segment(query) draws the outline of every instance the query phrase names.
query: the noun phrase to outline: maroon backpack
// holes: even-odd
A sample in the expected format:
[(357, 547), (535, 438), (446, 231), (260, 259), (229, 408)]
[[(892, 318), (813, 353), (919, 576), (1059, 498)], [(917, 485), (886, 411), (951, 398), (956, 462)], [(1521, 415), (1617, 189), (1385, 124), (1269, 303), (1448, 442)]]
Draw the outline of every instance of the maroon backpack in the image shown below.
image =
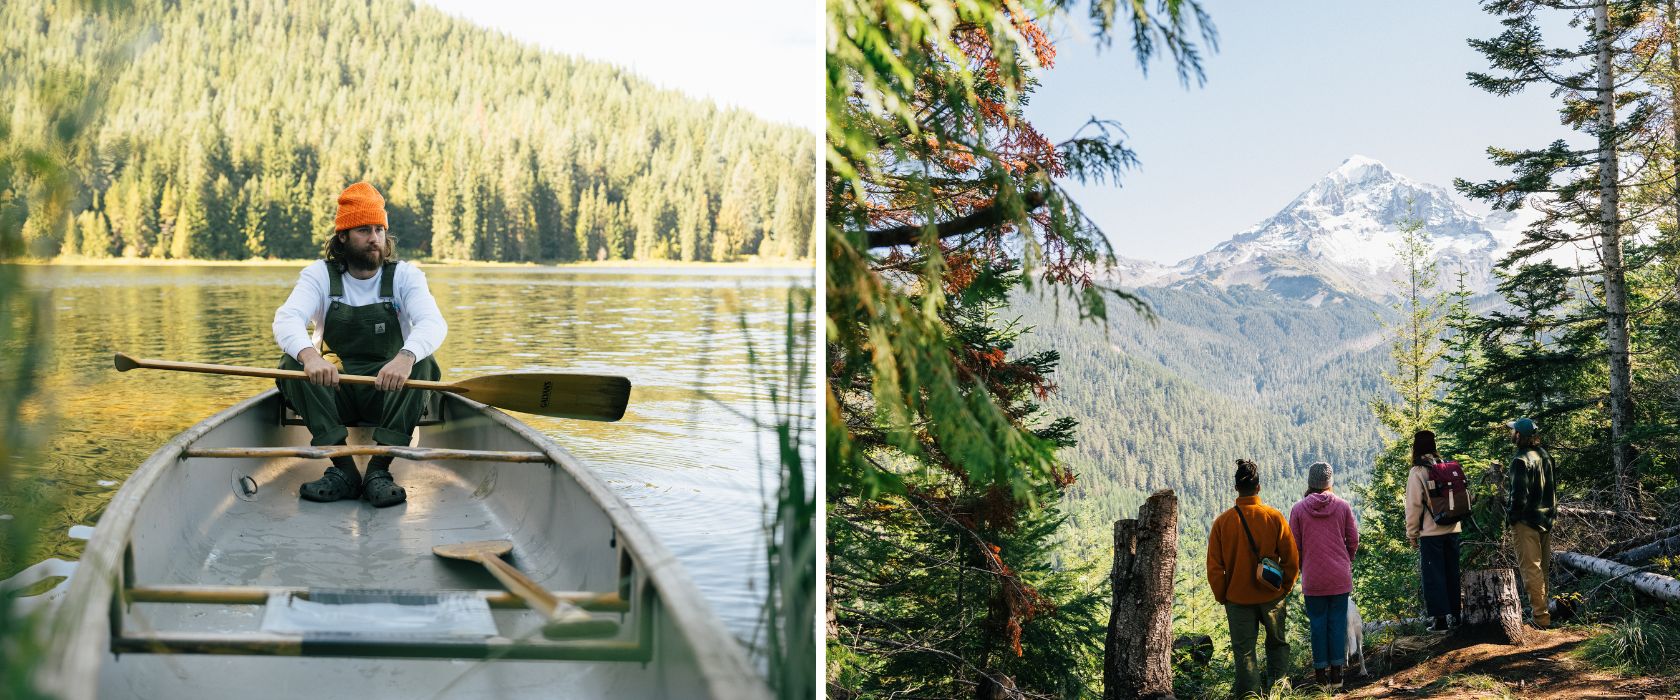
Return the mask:
[(1460, 464), (1455, 461), (1440, 461), (1429, 465), (1422, 465), (1426, 472), (1425, 490), (1428, 500), (1430, 514), (1438, 525), (1447, 526), (1456, 524), (1467, 518), (1470, 512), (1470, 498), (1467, 480)]

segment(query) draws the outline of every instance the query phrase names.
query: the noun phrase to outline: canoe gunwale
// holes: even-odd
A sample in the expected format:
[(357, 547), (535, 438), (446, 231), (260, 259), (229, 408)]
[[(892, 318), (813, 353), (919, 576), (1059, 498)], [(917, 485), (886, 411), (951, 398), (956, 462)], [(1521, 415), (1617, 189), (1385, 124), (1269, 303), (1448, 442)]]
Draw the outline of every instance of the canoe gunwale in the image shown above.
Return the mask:
[[(177, 434), (141, 463), (108, 504), (83, 553), (61, 608), (51, 621), (48, 659), (36, 677), (40, 689), (68, 700), (90, 700), (95, 697), (100, 666), (110, 652), (108, 635), (123, 605), (116, 594), (124, 586), (130, 537), (142, 501), (172, 464), (186, 458), (187, 448), (211, 431), (270, 400), (278, 391), (269, 389), (222, 410)], [(748, 661), (745, 651), (715, 615), (674, 556), (659, 543), (628, 504), (573, 455), (530, 426), (489, 406), (453, 394), (443, 400), (462, 402), (455, 410), (471, 409), (517, 435), (546, 455), (551, 468), (563, 469), (604, 512), (620, 540), (620, 552), (629, 555), (653, 589), (635, 601), (639, 607), (660, 600), (659, 610), (683, 636), (711, 696), (721, 698), (770, 699), (770, 689)], [(106, 646), (83, 643), (91, 639), (106, 639)]]
[[(219, 412), (183, 430), (143, 461), (107, 506), (85, 548), (60, 611), (51, 628), (52, 659), (37, 679), (43, 690), (70, 700), (91, 700), (96, 694), (99, 668), (108, 650), (78, 641), (108, 635), (113, 616), (121, 611), (115, 593), (125, 582), (120, 578), (129, 568), (125, 562), (129, 538), (141, 502), (169, 465), (181, 459), (184, 449), (214, 429), (254, 408), (278, 391), (271, 388)], [(101, 536), (103, 532), (123, 532), (123, 537)]]

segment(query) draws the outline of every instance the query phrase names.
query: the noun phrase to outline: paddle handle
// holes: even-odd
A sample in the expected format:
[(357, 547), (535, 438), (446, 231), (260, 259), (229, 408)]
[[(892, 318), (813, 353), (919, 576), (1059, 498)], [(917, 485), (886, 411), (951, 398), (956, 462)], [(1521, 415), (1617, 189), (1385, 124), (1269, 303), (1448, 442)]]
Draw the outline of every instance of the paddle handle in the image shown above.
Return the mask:
[[(250, 367), (137, 358), (118, 352), (115, 358), (115, 366), (120, 372), (138, 368), (278, 379), (308, 380), (308, 375), (302, 371)], [(410, 379), (404, 384), (404, 388), (433, 390), (464, 394), (469, 390), (451, 383), (425, 380)], [(376, 384), (378, 378), (362, 375), (341, 374), (337, 377), (340, 383), (371, 386)]]
[(615, 621), (595, 618), (574, 604), (560, 600), (551, 593), (495, 554), (485, 553), (476, 557), (504, 586), (524, 600), (548, 619), (544, 627), (544, 635), (550, 638), (609, 636), (616, 633), (618, 626)]

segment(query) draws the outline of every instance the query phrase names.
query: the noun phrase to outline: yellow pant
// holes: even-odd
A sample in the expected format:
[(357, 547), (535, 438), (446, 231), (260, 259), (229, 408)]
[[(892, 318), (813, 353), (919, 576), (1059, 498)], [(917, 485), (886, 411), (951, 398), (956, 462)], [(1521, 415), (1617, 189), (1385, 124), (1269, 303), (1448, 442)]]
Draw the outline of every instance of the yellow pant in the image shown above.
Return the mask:
[(1548, 627), (1550, 620), (1547, 590), (1551, 559), (1550, 533), (1536, 529), (1524, 523), (1517, 523), (1512, 528), (1516, 549), (1518, 570), (1531, 607), (1534, 622), (1537, 627)]

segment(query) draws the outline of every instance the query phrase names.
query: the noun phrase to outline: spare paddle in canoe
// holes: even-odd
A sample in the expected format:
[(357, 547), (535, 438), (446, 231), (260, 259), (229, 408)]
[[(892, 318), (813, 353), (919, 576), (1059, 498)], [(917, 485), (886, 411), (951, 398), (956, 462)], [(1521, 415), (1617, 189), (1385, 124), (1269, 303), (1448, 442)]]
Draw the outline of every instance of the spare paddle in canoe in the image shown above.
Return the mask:
[(618, 632), (618, 623), (612, 620), (596, 618), (575, 605), (558, 599), (544, 587), (539, 585), (500, 557), (511, 551), (512, 543), (506, 539), (433, 546), (433, 553), (442, 557), (476, 562), (482, 565), (511, 592), (525, 600), (528, 605), (548, 618), (543, 631), (545, 637), (552, 639), (613, 636)]
[[(618, 421), (625, 412), (631, 388), (630, 380), (620, 376), (534, 372), (513, 372), (479, 376), (455, 382), (408, 380), (404, 387), (456, 393), (497, 408), (546, 416), (601, 421)], [(308, 380), (307, 374), (299, 371), (135, 358), (119, 351), (115, 356), (115, 369), (125, 372), (137, 368), (265, 378)], [(375, 385), (377, 380), (371, 376), (339, 374), (340, 383)]]

